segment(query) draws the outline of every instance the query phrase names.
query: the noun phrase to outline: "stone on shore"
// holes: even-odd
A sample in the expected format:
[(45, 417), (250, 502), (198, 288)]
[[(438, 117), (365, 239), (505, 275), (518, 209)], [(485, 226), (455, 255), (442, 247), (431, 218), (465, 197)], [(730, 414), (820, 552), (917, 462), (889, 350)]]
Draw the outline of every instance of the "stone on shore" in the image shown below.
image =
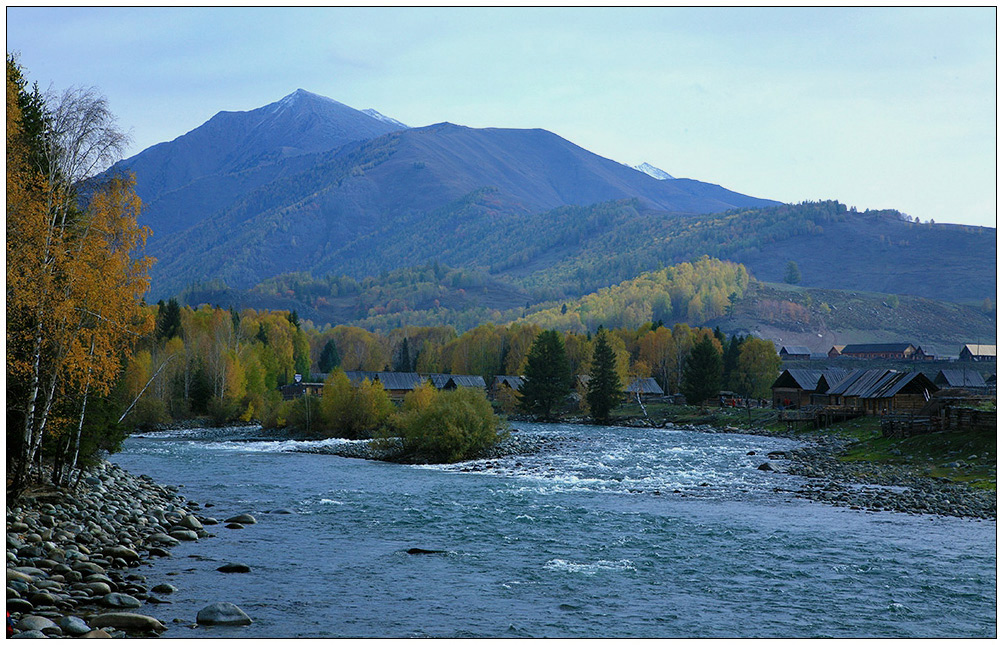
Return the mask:
[(140, 560), (140, 557), (138, 553), (132, 549), (122, 546), (112, 546), (104, 549), (103, 552), (106, 557), (115, 558), (120, 558), (128, 562), (135, 562)]
[(247, 564), (236, 562), (230, 562), (232, 563), (227, 563), (217, 568), (217, 571), (228, 573), (246, 573), (251, 571), (251, 568)]
[(203, 625), (228, 625), (233, 626), (248, 625), (253, 622), (249, 616), (234, 604), (227, 602), (219, 602), (205, 607), (198, 612), (196, 619), (197, 623)]
[(162, 583), (152, 587), (152, 591), (159, 594), (170, 594), (175, 592), (178, 590), (175, 586), (168, 583)]
[(16, 624), (17, 629), (24, 631), (37, 631), (44, 634), (48, 632), (56, 632), (61, 633), (61, 629), (51, 620), (42, 616), (30, 615), (25, 615)]
[(197, 531), (203, 529), (203, 525), (194, 515), (188, 514), (178, 524), (181, 528)]
[(95, 628), (111, 627), (131, 632), (162, 632), (167, 629), (160, 621), (152, 617), (128, 612), (114, 612), (95, 616), (90, 620), (90, 625)]
[(84, 620), (76, 616), (65, 616), (59, 620), (58, 624), (65, 634), (76, 636), (80, 636), (89, 633), (91, 629)]
[(132, 609), (141, 607), (142, 602), (136, 598), (126, 594), (113, 592), (104, 596), (102, 600), (103, 604), (109, 607), (115, 608)]
[(180, 541), (194, 541), (198, 540), (198, 536), (196, 532), (188, 529), (179, 529), (170, 531), (169, 536)]
[(243, 513), (227, 519), (224, 521), (228, 523), (247, 524), (256, 524), (256, 520), (251, 514)]

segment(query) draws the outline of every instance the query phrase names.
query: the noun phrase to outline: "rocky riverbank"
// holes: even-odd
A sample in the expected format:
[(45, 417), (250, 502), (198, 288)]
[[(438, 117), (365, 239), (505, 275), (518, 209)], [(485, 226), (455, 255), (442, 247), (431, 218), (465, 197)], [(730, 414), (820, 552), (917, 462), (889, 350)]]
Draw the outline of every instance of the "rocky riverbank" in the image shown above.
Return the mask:
[(838, 457), (846, 452), (852, 440), (820, 432), (809, 434), (786, 431), (774, 431), (761, 428), (740, 428), (727, 426), (655, 424), (645, 419), (634, 418), (622, 422), (623, 426), (676, 428), (711, 433), (736, 433), (788, 438), (808, 444), (794, 450), (769, 453), (758, 467), (762, 471), (793, 475), (805, 478), (797, 489), (778, 484), (776, 491), (792, 492), (799, 497), (829, 504), (874, 512), (898, 512), (914, 514), (929, 514), (995, 520), (997, 515), (997, 496), (995, 491), (976, 488), (967, 484), (929, 476), (914, 466), (864, 461), (843, 462)]
[(168, 629), (166, 625), (142, 612), (143, 605), (168, 602), (175, 588), (166, 582), (148, 581), (137, 569), (152, 558), (171, 557), (169, 549), (184, 542), (213, 537), (205, 527), (218, 524), (217, 520), (201, 513), (197, 503), (185, 500), (174, 487), (158, 485), (145, 475), (135, 476), (113, 464), (104, 463), (89, 472), (75, 492), (53, 489), (31, 490), (7, 507), (7, 609), (14, 624), (14, 638), (47, 637), (156, 637)]
[[(898, 512), (914, 514), (929, 514), (995, 520), (997, 513), (997, 497), (995, 491), (976, 488), (967, 484), (929, 476), (914, 466), (868, 461), (844, 461), (838, 458), (846, 453), (852, 441), (842, 437), (821, 433), (810, 434), (707, 426), (695, 426), (688, 429), (710, 432), (754, 434), (789, 438), (808, 444), (797, 449), (770, 453), (758, 468), (764, 471), (789, 474), (805, 478), (802, 485), (792, 491), (799, 497), (829, 504), (874, 512)], [(776, 490), (791, 490), (780, 486)]]

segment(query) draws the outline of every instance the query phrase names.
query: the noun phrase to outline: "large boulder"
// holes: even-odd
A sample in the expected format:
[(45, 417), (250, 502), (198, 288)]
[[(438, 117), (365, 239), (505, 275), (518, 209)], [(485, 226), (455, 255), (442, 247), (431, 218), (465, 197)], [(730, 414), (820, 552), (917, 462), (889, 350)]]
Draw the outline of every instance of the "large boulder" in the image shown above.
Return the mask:
[(228, 602), (219, 602), (205, 607), (198, 612), (196, 618), (197, 623), (203, 625), (227, 625), (231, 626), (248, 625), (252, 623), (251, 618), (237, 606)]

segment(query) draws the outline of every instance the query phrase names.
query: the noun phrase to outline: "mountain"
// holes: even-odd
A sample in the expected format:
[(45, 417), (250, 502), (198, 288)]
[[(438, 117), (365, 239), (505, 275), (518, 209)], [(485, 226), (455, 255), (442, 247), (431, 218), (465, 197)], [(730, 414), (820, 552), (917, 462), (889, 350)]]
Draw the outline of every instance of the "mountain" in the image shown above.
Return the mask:
[(109, 172), (133, 171), (137, 178), (136, 191), (145, 204), (141, 222), (150, 226), (161, 239), (195, 224), (215, 212), (228, 207), (243, 195), (277, 179), (310, 168), (315, 154), (335, 149), (349, 142), (373, 138), (406, 127), (386, 117), (366, 114), (328, 98), (300, 89), (274, 103), (246, 112), (219, 112), (203, 125), (169, 142), (160, 143), (116, 164)]
[[(137, 177), (137, 192), (145, 203), (141, 221), (154, 231), (146, 250), (160, 260), (152, 271), (154, 297), (173, 294), (193, 282), (222, 279), (235, 286), (249, 287), (271, 276), (288, 271), (355, 271), (338, 258), (343, 251), (358, 252), (358, 241), (388, 227), (427, 227), (433, 218), (481, 191), (492, 191), (491, 213), (501, 217), (538, 213), (564, 206), (585, 206), (604, 201), (635, 198), (646, 208), (687, 215), (769, 205), (776, 202), (742, 195), (713, 184), (687, 179), (656, 180), (648, 175), (592, 153), (546, 130), (476, 129), (445, 123), (411, 129), (372, 110), (363, 112), (300, 89), (279, 101), (248, 112), (221, 112), (194, 131), (120, 162), (112, 171), (132, 170)], [(404, 261), (367, 243), (365, 252), (375, 251), (384, 262), (377, 270), (408, 266), (434, 259), (430, 256)]]
[[(689, 179), (676, 179), (647, 163), (635, 168), (600, 157), (548, 131), (466, 127), (445, 123), (412, 129), (373, 110), (360, 111), (300, 89), (277, 102), (248, 112), (221, 112), (192, 132), (144, 151), (115, 167), (134, 171), (144, 206), (141, 222), (153, 230), (146, 252), (159, 259), (152, 271), (152, 299), (168, 297), (196, 285), (225, 283), (227, 290), (246, 291), (274, 277), (292, 273), (362, 277), (436, 262), (489, 275), (495, 285), (487, 291), (505, 301), (525, 297), (524, 306), (580, 296), (650, 271), (706, 256), (743, 263), (760, 280), (780, 281), (788, 261), (799, 264), (803, 287), (867, 290), (975, 304), (995, 297), (996, 243), (994, 229), (912, 222), (894, 210), (858, 212), (836, 202), (783, 204), (736, 193), (716, 185)], [(501, 308), (487, 298), (477, 298), (476, 307)]]

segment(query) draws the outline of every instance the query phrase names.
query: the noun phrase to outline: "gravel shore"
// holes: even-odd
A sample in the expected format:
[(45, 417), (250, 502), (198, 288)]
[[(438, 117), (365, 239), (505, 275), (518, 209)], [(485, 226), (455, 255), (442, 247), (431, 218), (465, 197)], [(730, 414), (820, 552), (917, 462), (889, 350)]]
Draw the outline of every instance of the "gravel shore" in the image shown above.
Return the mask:
[(50, 488), (29, 491), (7, 507), (7, 609), (14, 624), (14, 638), (61, 637), (155, 637), (166, 631), (167, 625), (141, 612), (144, 605), (167, 602), (175, 588), (165, 582), (149, 580), (136, 569), (153, 558), (171, 556), (169, 549), (184, 542), (213, 537), (205, 528), (219, 522), (199, 512), (199, 505), (180, 496), (177, 488), (158, 485), (145, 475), (135, 476), (117, 466), (106, 462), (88, 472), (75, 492)]
[[(674, 426), (683, 429), (715, 433), (738, 433), (789, 438), (808, 445), (791, 450), (769, 453), (757, 468), (765, 471), (799, 476), (807, 479), (799, 487), (792, 490), (798, 497), (829, 504), (874, 512), (897, 512), (913, 514), (928, 514), (994, 520), (997, 514), (997, 497), (995, 491), (976, 488), (966, 484), (929, 476), (913, 466), (871, 462), (847, 462), (839, 459), (853, 441), (848, 439), (822, 434), (805, 435), (801, 433), (701, 425), (697, 426)], [(778, 485), (776, 490), (791, 490)]]

